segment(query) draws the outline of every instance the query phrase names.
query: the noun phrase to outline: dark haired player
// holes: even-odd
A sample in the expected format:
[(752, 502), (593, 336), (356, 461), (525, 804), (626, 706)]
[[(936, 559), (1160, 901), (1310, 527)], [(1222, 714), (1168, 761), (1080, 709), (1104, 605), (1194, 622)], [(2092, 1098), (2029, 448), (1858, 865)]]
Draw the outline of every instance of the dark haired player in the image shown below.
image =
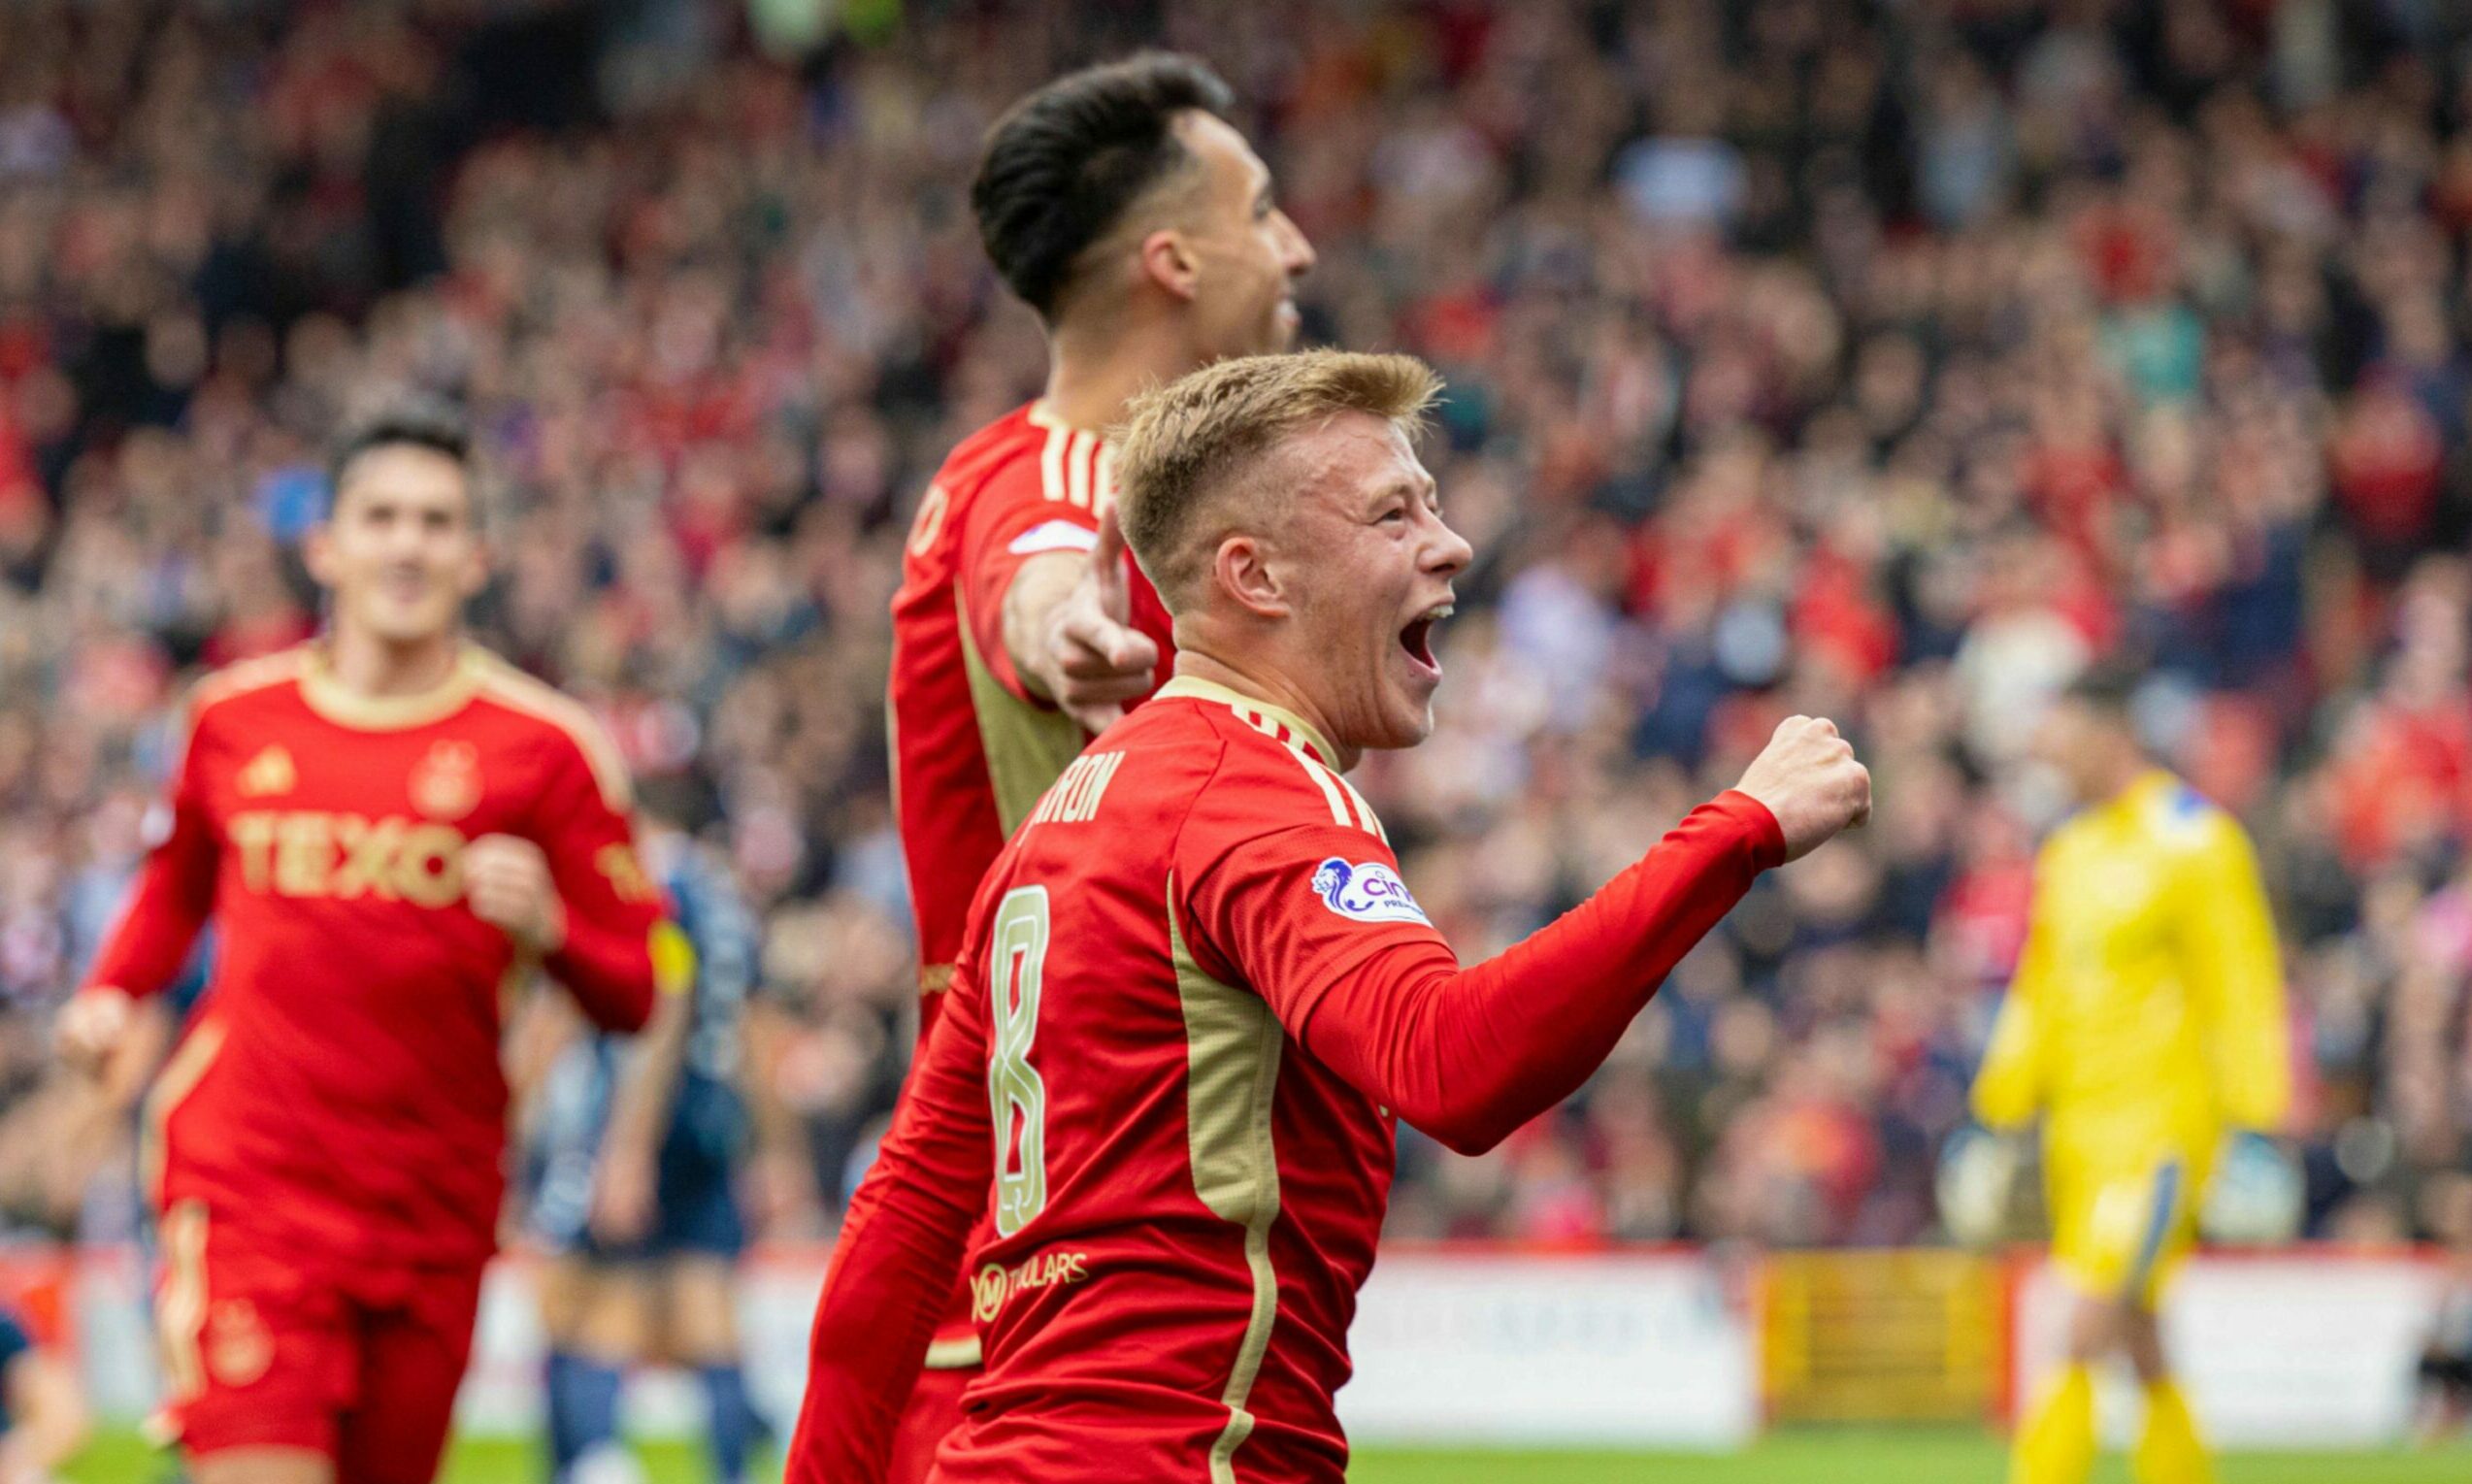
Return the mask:
[(148, 1095), (144, 1177), (159, 1213), (163, 1261), (156, 1304), (169, 1392), (167, 1414), (198, 1484), (417, 1484), (434, 1476), (466, 1356), (501, 1198), (506, 1089), (499, 1056), (502, 991), (536, 965), (563, 983), (595, 1022), (633, 1031), (654, 1014), (656, 981), (680, 983), (691, 966), (634, 850), (625, 770), (581, 707), (464, 641), (461, 611), (487, 573), (465, 434), (450, 414), (415, 408), (363, 427), (338, 450), (329, 517), (308, 537), (307, 562), (331, 601), (327, 632), (310, 644), (212, 675), (189, 697), (185, 737), (154, 843), (132, 898), (57, 1029), (65, 1059), (101, 1070), (131, 1032), (133, 1001), (166, 988), (211, 917), (218, 940), (211, 995)]
[[(1269, 171), (1229, 119), (1233, 94), (1203, 63), (1179, 55), (1146, 53), (1061, 78), (1021, 100), (991, 131), (971, 195), (984, 244), (1000, 276), (1044, 321), (1052, 356), (1045, 395), (971, 436), (950, 454), (919, 504), (894, 606), (895, 647), (890, 685), (896, 800), (919, 936), (922, 1043), (958, 953), (970, 900), (1009, 832), (1095, 732), (1155, 688), (1171, 643), (1167, 613), (1104, 519), (1113, 498), (1113, 454), (1104, 436), (1136, 393), (1220, 358), (1286, 347), (1298, 330), (1292, 285), (1314, 262), (1309, 245), (1274, 203)], [(979, 1362), (966, 1303), (958, 1300), (906, 1420), (894, 1479), (921, 1480), (938, 1440), (957, 1422), (960, 1387)]]

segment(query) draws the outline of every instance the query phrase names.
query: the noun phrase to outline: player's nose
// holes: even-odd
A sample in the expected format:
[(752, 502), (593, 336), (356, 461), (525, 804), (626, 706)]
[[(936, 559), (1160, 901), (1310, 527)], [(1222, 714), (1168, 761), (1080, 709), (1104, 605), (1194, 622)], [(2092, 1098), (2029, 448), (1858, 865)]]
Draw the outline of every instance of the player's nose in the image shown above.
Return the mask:
[(1433, 534), (1427, 544), (1422, 570), (1434, 575), (1449, 577), (1466, 570), (1472, 561), (1472, 545), (1436, 513), (1433, 521)]
[(1302, 277), (1310, 271), (1319, 259), (1309, 241), (1292, 219), (1283, 212), (1278, 212), (1277, 218), (1282, 234), (1284, 246), (1283, 261), (1286, 272), (1292, 278)]

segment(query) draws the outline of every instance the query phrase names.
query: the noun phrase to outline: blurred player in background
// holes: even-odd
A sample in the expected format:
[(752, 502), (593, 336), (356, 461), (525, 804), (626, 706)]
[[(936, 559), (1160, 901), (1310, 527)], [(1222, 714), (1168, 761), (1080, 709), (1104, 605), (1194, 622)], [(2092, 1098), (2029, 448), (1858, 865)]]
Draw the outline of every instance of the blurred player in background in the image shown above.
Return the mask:
[(638, 1476), (619, 1450), (618, 1401), (626, 1367), (645, 1361), (692, 1369), (705, 1392), (710, 1477), (720, 1484), (741, 1484), (759, 1427), (746, 1392), (736, 1322), (735, 1268), (746, 1238), (736, 1184), (750, 1127), (742, 1086), (742, 1014), (756, 986), (760, 958), (759, 931), (724, 862), (675, 826), (686, 811), (651, 802), (641, 814), (644, 859), (696, 956), (690, 1011), (637, 1039), (587, 1034), (567, 1037), (541, 1089), (533, 1131), (531, 1226), (555, 1255), (544, 1275), (542, 1306), (550, 1348), (545, 1380), (556, 1484)]
[(87, 1434), (87, 1414), (83, 1396), (72, 1367), (36, 1344), (19, 1314), (0, 1305), (0, 1484), (51, 1484), (54, 1469), (78, 1450)]
[[(2055, 832), (2037, 858), (2028, 938), (1972, 1093), (1976, 1113), (1994, 1129), (2014, 1130), (2040, 1116), (2055, 1261), (2075, 1291), (2064, 1370), (2031, 1404), (2013, 1446), (2013, 1484), (2076, 1484), (2090, 1476), (2096, 1445), (2092, 1367), (2125, 1352), (2145, 1393), (2145, 1420), (2131, 1462), (2140, 1484), (2202, 1484), (2213, 1472), (2187, 1402), (2165, 1363), (2156, 1313), (2162, 1287), (2195, 1237), (2198, 1204), (2228, 1138), (2261, 1141), (2284, 1120), (2291, 1092), (2281, 968), (2271, 916), (2253, 850), (2239, 823), (2146, 758), (2129, 710), (2133, 676), (2098, 669), (2057, 702), (2037, 742), (2044, 758), (2063, 775), (2083, 810)], [(2236, 1147), (2228, 1162), (2245, 1167), (2255, 1156)]]
[[(1274, 202), (1269, 171), (1228, 118), (1234, 97), (1203, 64), (1183, 56), (1150, 53), (1064, 77), (1023, 99), (992, 129), (971, 194), (984, 245), (1000, 276), (1046, 325), (1052, 363), (1043, 397), (977, 432), (953, 450), (923, 497), (906, 553), (890, 685), (895, 796), (919, 938), (922, 1044), (959, 950), (970, 900), (1006, 837), (1088, 740), (1156, 686), (1171, 644), (1168, 615), (1146, 578), (1125, 558), (1111, 519), (1114, 453), (1105, 437), (1134, 395), (1217, 358), (1287, 347), (1299, 327), (1293, 282), (1314, 263), (1310, 247)], [(922, 1479), (937, 1440), (958, 1421), (958, 1396), (978, 1355), (960, 1297), (949, 1326), (927, 1359), (933, 1374), (915, 1394), (895, 1478)]]
[(2432, 1227), (2444, 1245), (2444, 1265), (2436, 1310), (2416, 1369), (2420, 1391), (2416, 1435), (2424, 1446), (2441, 1443), (2472, 1417), (2472, 1173), (2444, 1175), (2423, 1197), (2435, 1209)]
[(501, 992), (537, 966), (561, 981), (597, 1023), (630, 1031), (654, 1015), (656, 980), (684, 967), (632, 842), (630, 785), (612, 748), (580, 707), (464, 641), (461, 612), (488, 570), (465, 431), (446, 411), (410, 406), (348, 436), (333, 461), (331, 510), (305, 548), (311, 571), (331, 597), (328, 630), (310, 644), (214, 674), (196, 688), (157, 836), (129, 903), (57, 1028), (64, 1057), (108, 1072), (140, 1021), (132, 1004), (170, 985), (210, 917), (219, 934), (210, 995), (150, 1092), (143, 1175), (159, 1213), (162, 1265), (156, 1306), (169, 1397), (165, 1420), (183, 1445), (196, 1484), (414, 1484), (434, 1476), (469, 1347), (482, 1268), (495, 1245), (507, 1090), (500, 1060)]
[(1139, 403), (1126, 445), (1128, 538), (1176, 616), (1176, 679), (1101, 737), (1039, 802), (980, 889), (952, 994), (881, 1153), (853, 1203), (816, 1317), (808, 1389), (790, 1454), (793, 1484), (867, 1484), (883, 1476), (893, 1427), (970, 1237), (974, 1315), (990, 1359), (936, 1466), (938, 1479), (1341, 1479), (1347, 1460), (1332, 1399), (1348, 1372), (1346, 1332), (1381, 1226), (1402, 1119), (1465, 1153), (1482, 1152), (1574, 1090), (1609, 1053), (1666, 972), (1768, 868), (1812, 849), (1868, 810), (1868, 777), (1829, 722), (1790, 718), (1733, 789), (1694, 812), (1591, 900), (1493, 960), (1464, 969), (1403, 885), (1380, 823), (1342, 775), (1366, 749), (1413, 746), (1430, 734), (1439, 671), (1430, 640), (1470, 557), (1408, 442), (1439, 381), (1412, 358), (1323, 352), (1235, 360), (1191, 375)]

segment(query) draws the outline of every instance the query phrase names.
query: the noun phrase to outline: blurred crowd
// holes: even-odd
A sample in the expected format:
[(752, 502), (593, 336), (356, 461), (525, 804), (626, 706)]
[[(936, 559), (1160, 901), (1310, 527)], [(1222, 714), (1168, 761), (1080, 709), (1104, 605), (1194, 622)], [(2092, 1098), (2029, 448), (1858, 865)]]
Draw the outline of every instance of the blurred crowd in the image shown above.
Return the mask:
[(769, 1152), (756, 1184), (772, 1236), (828, 1232), (903, 1074), (913, 975), (882, 741), (889, 600), (907, 513), (945, 449), (1038, 388), (1043, 344), (984, 266), (964, 196), (982, 130), (1008, 101), (1061, 69), (1150, 41), (1200, 52), (1224, 71), (1321, 265), (1303, 287), (1308, 338), (1427, 356), (1452, 388), (1427, 454), (1478, 558), (1447, 631), (1438, 735), (1361, 772), (1426, 907), (1467, 958), (1493, 952), (1580, 898), (1739, 769), (1785, 713), (1837, 717), (1875, 769), (1873, 825), (1767, 882), (1684, 965), (1588, 1090), (1487, 1158), (1463, 1161), (1404, 1133), (1394, 1228), (1410, 1236), (1880, 1243), (1931, 1237), (1930, 1172), (2023, 936), (2034, 841), (2066, 806), (2027, 750), (2040, 702), (2099, 655), (2146, 665), (2138, 711), (2159, 755), (2252, 826), (2285, 924), (2313, 1233), (2357, 1240), (2472, 1235), (2472, 12), (2425, 0), (1641, 0), (1631, 4), (930, 0), (832, 7), (430, 0), (394, 4), (34, 0), (0, 7), (0, 1195), (22, 1225), (64, 1220), (42, 1033), (130, 874), (185, 678), (313, 631), (295, 541), (322, 502), (321, 443), (362, 399), (415, 385), (463, 398), (483, 432), (499, 578), (478, 611), (483, 638), (596, 707), (663, 808), (725, 846), (769, 930), (751, 1073), (799, 1137)]

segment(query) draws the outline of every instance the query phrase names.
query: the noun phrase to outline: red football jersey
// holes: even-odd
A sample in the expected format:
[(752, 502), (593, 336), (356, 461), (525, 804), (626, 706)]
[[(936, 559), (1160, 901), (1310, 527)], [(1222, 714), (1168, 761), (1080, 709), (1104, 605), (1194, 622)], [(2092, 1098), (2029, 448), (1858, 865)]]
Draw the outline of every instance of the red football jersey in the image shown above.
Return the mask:
[(160, 1206), (201, 1202), (220, 1230), (259, 1234), (343, 1263), (404, 1264), (478, 1261), (494, 1248), (508, 1094), (500, 1064), (501, 992), (518, 967), (510, 939), (464, 905), (460, 857), (470, 840), (503, 832), (543, 847), (568, 917), (566, 941), (544, 965), (604, 1027), (636, 1030), (652, 1008), (659, 895), (633, 853), (628, 778), (613, 750), (580, 706), (478, 648), (467, 650), (450, 681), (424, 695), (372, 700), (342, 689), (313, 643), (214, 675), (196, 688), (163, 833), (87, 981), (148, 996), (168, 985), (210, 917), (218, 929), (210, 996), (148, 1097), (148, 1180)]
[(1784, 851), (1774, 821), (1757, 802), (1731, 792), (1700, 809), (1595, 899), (1495, 961), (1463, 972), (1401, 880), (1377, 818), (1333, 765), (1334, 751), (1295, 717), (1227, 689), (1181, 677), (1099, 739), (1038, 802), (981, 887), (944, 1010), (876, 1165), (854, 1201), (819, 1309), (790, 1477), (804, 1484), (877, 1477), (889, 1432), (968, 1232), (980, 1234), (966, 1265), (987, 1364), (937, 1463), (946, 1484), (1029, 1477), (1340, 1480), (1347, 1460), (1332, 1399), (1349, 1373), (1345, 1334), (1376, 1250), (1401, 1116), (1460, 1148), (1484, 1148), (1576, 1087), (1610, 1049), (1664, 973)]
[[(1075, 723), (1026, 690), (1002, 639), (1002, 601), (1023, 563), (1043, 551), (1091, 549), (1100, 514), (1114, 499), (1112, 448), (1099, 435), (1063, 426), (1035, 402), (983, 428), (952, 451), (921, 501), (906, 546), (903, 581), (893, 602), (894, 647), (889, 685), (894, 792), (919, 938), (923, 1039), (960, 948), (972, 896), (1011, 830), (1089, 740)], [(1170, 617), (1146, 578), (1127, 557), (1132, 624), (1158, 643), (1161, 678), (1171, 671)]]

